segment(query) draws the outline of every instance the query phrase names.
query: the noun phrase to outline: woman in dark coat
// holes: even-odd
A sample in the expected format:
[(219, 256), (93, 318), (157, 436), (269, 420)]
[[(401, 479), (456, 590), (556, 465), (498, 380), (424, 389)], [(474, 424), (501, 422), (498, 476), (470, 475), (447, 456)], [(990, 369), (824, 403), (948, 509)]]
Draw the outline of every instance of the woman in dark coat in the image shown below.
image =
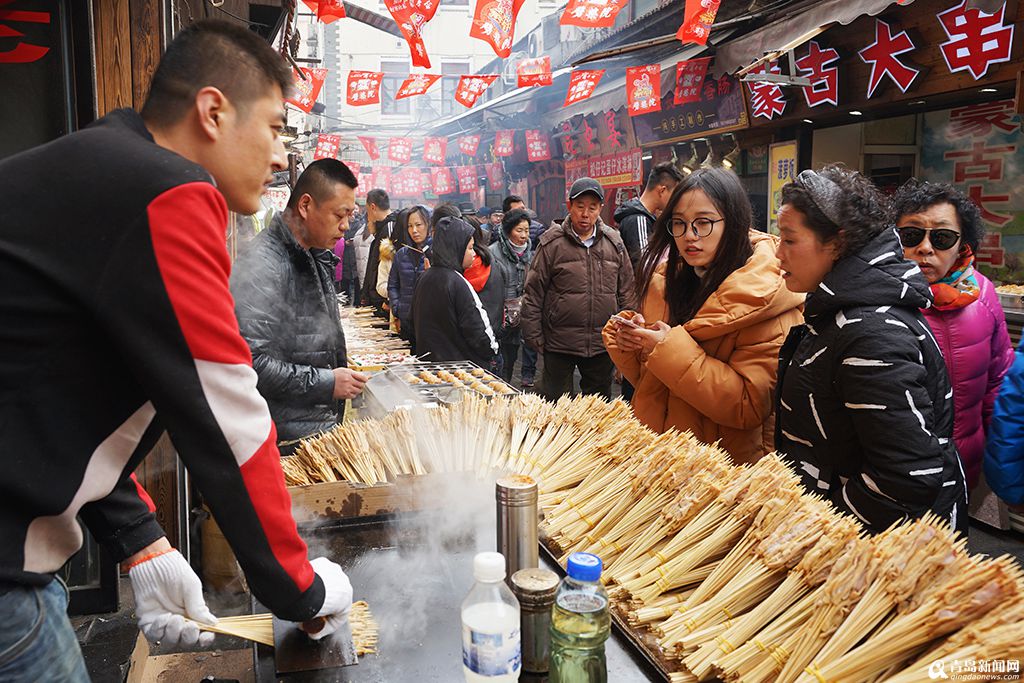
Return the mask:
[(426, 208), (422, 206), (414, 206), (403, 213), (403, 220), (407, 241), (395, 254), (388, 281), (388, 299), (392, 314), (396, 320), (400, 337), (413, 343), (413, 353), (415, 350), (412, 316), (412, 301), (416, 284), (425, 268), (425, 260), (431, 241), (430, 218)]
[(818, 172), (805, 171), (783, 189), (778, 223), (782, 240), (777, 253), (789, 289), (808, 293), (804, 324), (793, 328), (781, 351), (776, 410), (776, 448), (793, 462), (807, 489), (828, 498), (839, 508), (857, 517), (873, 532), (881, 532), (895, 522), (933, 512), (963, 534), (967, 528), (967, 494), (964, 474), (953, 438), (953, 396), (942, 355), (920, 310), (932, 304), (932, 292), (918, 265), (903, 258), (903, 249), (888, 218), (884, 200), (867, 178), (841, 167), (832, 165)]
[(501, 271), (505, 286), (501, 327), (498, 335), (500, 352), (499, 361), (499, 371), (505, 382), (511, 382), (515, 363), (521, 343), (521, 331), (517, 306), (523, 295), (527, 273), (533, 254), (530, 238), (530, 216), (524, 209), (515, 209), (503, 215), (501, 229), (497, 231), (489, 248), (492, 259), (492, 267)]
[(412, 313), (417, 353), (432, 362), (468, 360), (485, 367), (497, 352), (498, 346), (488, 317), (477, 294), (463, 274), (466, 267), (471, 264), (475, 256), (473, 230), (471, 226), (459, 218), (445, 217), (438, 222), (435, 228), (430, 258), (430, 267), (421, 275), (413, 298)]

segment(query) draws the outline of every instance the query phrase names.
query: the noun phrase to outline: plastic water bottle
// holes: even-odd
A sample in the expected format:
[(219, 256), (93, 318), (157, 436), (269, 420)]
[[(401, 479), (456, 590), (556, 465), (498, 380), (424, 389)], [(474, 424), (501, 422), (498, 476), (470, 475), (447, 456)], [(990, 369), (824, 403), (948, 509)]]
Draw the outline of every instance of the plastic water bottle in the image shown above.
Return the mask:
[(520, 606), (515, 596), (505, 583), (505, 560), (502, 554), (495, 552), (481, 552), (474, 557), (474, 585), (461, 607), (463, 638), (463, 670), (467, 683), (515, 683), (519, 677), (521, 664)]
[(605, 644), (610, 632), (610, 618), (607, 593), (599, 581), (602, 569), (601, 558), (589, 553), (573, 553), (568, 558), (567, 575), (561, 583), (555, 598), (551, 624), (551, 647), (549, 683), (607, 683)]

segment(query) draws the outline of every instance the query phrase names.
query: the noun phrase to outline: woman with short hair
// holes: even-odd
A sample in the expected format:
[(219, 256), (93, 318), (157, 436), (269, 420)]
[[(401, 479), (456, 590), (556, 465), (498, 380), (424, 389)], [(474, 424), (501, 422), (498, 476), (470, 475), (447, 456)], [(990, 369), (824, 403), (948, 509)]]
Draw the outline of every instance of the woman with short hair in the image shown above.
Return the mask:
[(401, 223), (404, 227), (407, 243), (395, 252), (388, 280), (388, 298), (392, 315), (401, 338), (410, 342), (415, 354), (415, 336), (412, 329), (412, 300), (416, 285), (425, 268), (426, 258), (431, 242), (430, 214), (424, 206), (415, 206), (405, 210)]
[(781, 351), (778, 380), (776, 446), (802, 475), (804, 486), (861, 520), (872, 532), (880, 532), (896, 522), (934, 512), (960, 532), (967, 531), (966, 484), (953, 437), (953, 396), (941, 352), (919, 309), (931, 307), (933, 295), (917, 264), (903, 259), (903, 250), (890, 221), (886, 201), (866, 177), (840, 166), (829, 166), (819, 171), (804, 171), (783, 189), (778, 218), (781, 242), (777, 252), (790, 290), (809, 294), (804, 312), (805, 324), (794, 328)]
[(505, 286), (502, 316), (498, 332), (499, 346), (499, 371), (505, 382), (511, 382), (515, 363), (521, 344), (522, 337), (519, 317), (527, 272), (533, 256), (530, 237), (530, 216), (525, 209), (514, 209), (503, 215), (501, 226), (489, 248), (492, 258), (492, 267), (498, 268), (502, 273)]

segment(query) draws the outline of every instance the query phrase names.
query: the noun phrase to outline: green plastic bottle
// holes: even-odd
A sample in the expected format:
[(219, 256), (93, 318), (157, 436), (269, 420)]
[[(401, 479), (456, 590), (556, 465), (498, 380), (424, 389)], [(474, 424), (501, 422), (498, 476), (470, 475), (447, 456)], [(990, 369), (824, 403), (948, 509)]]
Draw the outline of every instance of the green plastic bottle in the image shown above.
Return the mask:
[(566, 577), (561, 583), (555, 598), (551, 623), (551, 646), (549, 683), (607, 683), (607, 669), (604, 645), (610, 633), (610, 618), (607, 593), (599, 581), (603, 562), (595, 555), (588, 553), (572, 553), (568, 559)]

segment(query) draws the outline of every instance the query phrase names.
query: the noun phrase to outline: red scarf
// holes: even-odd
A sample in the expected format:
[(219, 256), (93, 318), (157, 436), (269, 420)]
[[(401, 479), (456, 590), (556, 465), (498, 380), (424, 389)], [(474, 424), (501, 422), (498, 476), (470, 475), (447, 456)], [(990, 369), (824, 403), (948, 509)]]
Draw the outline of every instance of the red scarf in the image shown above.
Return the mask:
[(471, 266), (464, 271), (463, 275), (477, 293), (481, 292), (488, 281), (491, 269), (491, 265), (484, 265), (479, 254), (475, 254)]
[(959, 309), (971, 304), (979, 298), (980, 290), (973, 268), (974, 254), (969, 246), (964, 245), (960, 251), (957, 260), (945, 277), (930, 286), (934, 300), (933, 308), (942, 311)]

